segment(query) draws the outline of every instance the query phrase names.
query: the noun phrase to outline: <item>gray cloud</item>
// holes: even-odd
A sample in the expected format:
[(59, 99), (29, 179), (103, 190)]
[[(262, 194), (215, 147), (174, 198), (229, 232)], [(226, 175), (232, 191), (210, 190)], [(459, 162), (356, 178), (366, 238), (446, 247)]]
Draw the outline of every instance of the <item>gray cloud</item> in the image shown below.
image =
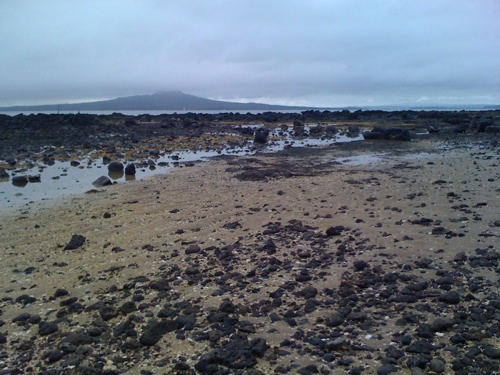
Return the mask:
[(40, 0), (35, 2), (1, 2), (0, 11), (0, 105), (63, 102), (150, 93), (161, 90), (181, 90), (195, 95), (230, 100), (246, 100), (335, 106), (339, 105), (441, 103), (500, 103), (500, 24), (500, 6), (496, 0), (424, 0), (415, 2), (396, 0), (373, 1), (365, 0), (308, 1), (289, 0), (262, 1), (201, 0), (165, 1), (58, 1)]

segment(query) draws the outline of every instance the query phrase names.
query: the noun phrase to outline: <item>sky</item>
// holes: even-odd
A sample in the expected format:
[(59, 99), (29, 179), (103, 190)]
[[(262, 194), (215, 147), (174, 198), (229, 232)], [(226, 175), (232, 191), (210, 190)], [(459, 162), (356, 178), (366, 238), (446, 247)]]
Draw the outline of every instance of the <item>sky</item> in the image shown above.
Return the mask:
[(500, 0), (161, 0), (0, 0), (0, 106), (69, 103), (109, 99), (124, 96), (150, 94), (160, 91), (180, 90), (189, 94), (219, 100), (327, 107), (393, 105), (500, 104)]

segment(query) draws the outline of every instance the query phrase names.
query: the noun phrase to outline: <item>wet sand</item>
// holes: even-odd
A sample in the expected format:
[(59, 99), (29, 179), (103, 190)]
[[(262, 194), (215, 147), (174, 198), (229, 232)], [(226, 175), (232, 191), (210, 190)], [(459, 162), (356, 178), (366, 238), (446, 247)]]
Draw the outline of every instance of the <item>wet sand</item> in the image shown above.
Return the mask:
[[(498, 348), (499, 267), (498, 263), (500, 182), (500, 156), (495, 142), (475, 138), (452, 145), (423, 139), (408, 143), (385, 141), (333, 146), (322, 150), (289, 150), (273, 155), (216, 159), (145, 180), (93, 190), (86, 194), (26, 205), (16, 212), (2, 213), (0, 221), (2, 243), (1, 304), (3, 367), (27, 373), (53, 370), (59, 373), (196, 373), (210, 373), (201, 360), (229, 373), (254, 374), (295, 373), (352, 373), (375, 374), (383, 367), (405, 374), (417, 367), (428, 373), (442, 362), (448, 374), (472, 348)], [(234, 367), (213, 352), (239, 339), (237, 334), (245, 335), (237, 345), (260, 337), (268, 344), (264, 349), (247, 352), (256, 362)], [(464, 334), (470, 324), (471, 306), (485, 310), (478, 330), (484, 333), (478, 340), (467, 338), (460, 345), (450, 342), (451, 337)], [(176, 321), (174, 329), (165, 331), (153, 346), (147, 342), (148, 324), (154, 321)], [(498, 368), (497, 352), (472, 358), (470, 366), (491, 371)], [(420, 333), (440, 317), (453, 321), (446, 328), (430, 329), (429, 337)], [(369, 164), (346, 163), (344, 159), (375, 154), (383, 155)], [(84, 243), (72, 251), (64, 248), (74, 234), (85, 237)], [(420, 353), (408, 348), (422, 339), (434, 347)], [(458, 292), (460, 302), (450, 303), (440, 297), (450, 291)], [(54, 323), (58, 330), (44, 335), (39, 321)], [(125, 322), (131, 322), (129, 335), (115, 332)], [(416, 356), (425, 357), (424, 366), (407, 365)], [(195, 321), (191, 327), (178, 323), (180, 315)], [(340, 315), (341, 324), (329, 323), (333, 314)], [(401, 356), (388, 354), (388, 347), (401, 351)], [(404, 287), (426, 283), (424, 290)], [(476, 266), (474, 256), (489, 259)], [(70, 333), (78, 333), (81, 340), (67, 339)], [(400, 340), (405, 335), (413, 338), (411, 345)], [(417, 301), (393, 297), (415, 295)], [(449, 277), (452, 283), (437, 283), (444, 277)]]

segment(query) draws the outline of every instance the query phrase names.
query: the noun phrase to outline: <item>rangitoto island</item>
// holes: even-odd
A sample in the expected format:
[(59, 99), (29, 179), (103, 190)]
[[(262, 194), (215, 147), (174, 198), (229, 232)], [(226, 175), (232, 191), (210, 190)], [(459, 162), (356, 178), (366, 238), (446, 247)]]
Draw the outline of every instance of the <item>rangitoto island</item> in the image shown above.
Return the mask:
[(180, 91), (162, 91), (149, 95), (140, 95), (121, 97), (115, 99), (99, 101), (68, 104), (61, 103), (57, 104), (28, 106), (0, 107), (0, 111), (110, 111), (120, 111), (133, 110), (146, 111), (150, 110), (169, 111), (237, 111), (253, 110), (268, 111), (274, 110), (309, 109), (309, 107), (298, 107), (277, 105), (273, 105), (258, 103), (243, 103), (213, 100), (200, 97), (184, 93)]
[[(500, 207), (500, 113), (496, 111), (338, 111), (306, 110), (300, 113), (196, 113), (149, 116), (70, 114), (0, 116), (0, 189), (33, 168), (41, 169), (39, 183), (44, 181), (43, 167), (58, 161), (72, 162), (75, 168), (100, 168), (106, 174), (110, 165), (121, 170), (132, 163), (138, 168), (157, 167), (160, 156), (180, 150), (199, 150), (243, 147), (251, 151), (245, 155), (225, 155), (152, 177), (99, 187), (89, 184), (87, 193), (40, 201), (32, 200), (0, 213), (2, 271), (0, 275), (0, 324), (1, 374), (349, 374), (492, 374), (500, 372), (499, 326), (500, 306)], [(293, 147), (301, 141), (333, 140), (324, 147)], [(288, 143), (276, 153), (265, 150), (285, 137)], [(351, 142), (334, 142), (341, 135), (358, 138)], [(82, 156), (93, 158), (82, 166)]]

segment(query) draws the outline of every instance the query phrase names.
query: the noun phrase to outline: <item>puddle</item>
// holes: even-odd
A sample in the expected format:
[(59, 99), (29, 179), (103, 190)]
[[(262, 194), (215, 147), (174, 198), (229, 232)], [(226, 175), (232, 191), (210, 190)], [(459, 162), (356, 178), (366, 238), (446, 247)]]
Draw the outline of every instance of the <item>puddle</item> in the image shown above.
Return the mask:
[[(129, 180), (141, 180), (155, 175), (167, 173), (174, 168), (189, 167), (192, 163), (223, 155), (252, 155), (258, 151), (268, 153), (278, 152), (286, 147), (322, 147), (341, 142), (359, 141), (364, 138), (360, 135), (356, 137), (350, 137), (344, 134), (321, 138), (293, 137), (291, 131), (283, 131), (279, 129), (275, 129), (270, 132), (268, 145), (256, 147), (251, 141), (243, 147), (231, 147), (215, 150), (180, 151), (169, 154), (160, 151), (160, 157), (134, 162), (136, 169), (136, 176), (115, 175), (109, 175), (107, 165), (103, 164), (102, 159), (91, 159), (91, 155), (79, 161), (80, 165), (74, 166), (69, 162), (55, 162), (50, 165), (41, 163), (34, 168), (12, 171), (8, 171), (11, 178), (0, 180), (0, 205), (5, 208), (19, 208), (32, 202), (54, 199), (62, 196), (83, 193), (94, 188), (91, 183), (102, 176), (107, 176), (115, 183), (123, 183)], [(39, 176), (39, 182), (31, 182), (13, 185), (12, 179), (16, 176)], [(250, 128), (257, 128), (262, 126), (257, 125)]]
[(434, 157), (434, 154), (426, 152), (416, 152), (403, 155), (397, 155), (385, 153), (358, 155), (350, 157), (335, 158), (334, 161), (343, 165), (347, 165), (356, 166), (376, 164), (390, 160), (394, 161), (403, 162), (409, 162), (416, 159), (422, 159)]
[(367, 154), (369, 155), (361, 155), (349, 157), (337, 158), (333, 161), (346, 165), (356, 166), (374, 164), (382, 162), (384, 160), (383, 158), (384, 154), (372, 155)]

